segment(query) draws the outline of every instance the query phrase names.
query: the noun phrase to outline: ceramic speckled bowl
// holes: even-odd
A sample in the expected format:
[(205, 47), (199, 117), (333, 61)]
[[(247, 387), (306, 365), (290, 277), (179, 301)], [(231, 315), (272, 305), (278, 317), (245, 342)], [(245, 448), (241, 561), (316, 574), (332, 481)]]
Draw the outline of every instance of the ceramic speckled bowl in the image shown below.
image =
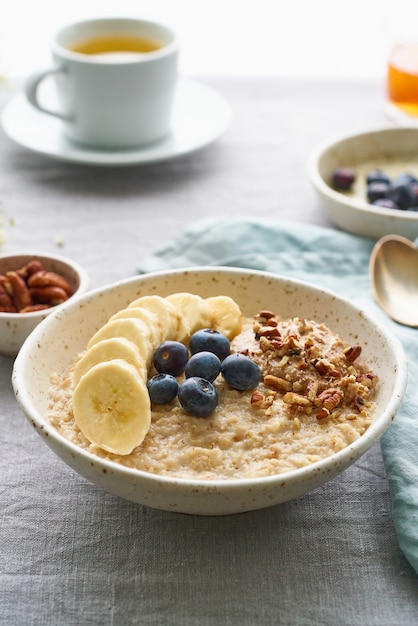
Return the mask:
[[(365, 178), (368, 171), (372, 169), (385, 169), (391, 178), (406, 172), (414, 173), (418, 178), (418, 127), (409, 127), (389, 126), (339, 137), (326, 142), (313, 152), (308, 163), (308, 175), (320, 199), (323, 210), (332, 222), (342, 229), (356, 234), (372, 238), (379, 238), (388, 234), (398, 234), (413, 240), (418, 237), (418, 212), (381, 208), (367, 203)], [(354, 169), (357, 175), (353, 189), (348, 193), (339, 192), (331, 187), (333, 171), (339, 167), (349, 167)]]
[[(85, 270), (72, 260), (53, 254), (29, 251), (24, 253), (10, 253), (0, 255), (0, 274), (4, 274), (8, 271), (16, 270), (22, 267), (32, 260), (37, 260), (41, 262), (44, 269), (57, 273), (64, 277), (72, 287), (74, 293), (72, 298), (85, 293), (88, 287), (88, 278)], [(52, 312), (58, 307), (53, 307), (40, 311), (25, 313), (12, 313), (0, 312), (0, 354), (15, 356), (25, 340), (35, 327)]]
[[(386, 329), (348, 302), (331, 293), (307, 284), (265, 273), (227, 268), (195, 268), (146, 275), (91, 292), (75, 302), (69, 302), (53, 313), (28, 338), (15, 361), (13, 383), (17, 399), (28, 420), (54, 452), (72, 468), (97, 485), (126, 499), (145, 505), (170, 511), (207, 515), (222, 515), (268, 507), (302, 495), (334, 477), (358, 459), (388, 428), (401, 402), (406, 384), (406, 362), (401, 344)], [(271, 309), (286, 317), (300, 316), (322, 321), (348, 341), (362, 344), (364, 358), (383, 383), (379, 388), (374, 421), (363, 436), (343, 450), (324, 460), (294, 471), (264, 478), (224, 480), (194, 480), (167, 478), (128, 468), (92, 455), (66, 440), (49, 423), (47, 417), (49, 380), (52, 373), (64, 371), (76, 353), (84, 349), (89, 338), (113, 314), (138, 297), (147, 294), (167, 295), (179, 291), (188, 291), (205, 297), (222, 294), (231, 296), (238, 302), (245, 314), (250, 316), (260, 309)]]

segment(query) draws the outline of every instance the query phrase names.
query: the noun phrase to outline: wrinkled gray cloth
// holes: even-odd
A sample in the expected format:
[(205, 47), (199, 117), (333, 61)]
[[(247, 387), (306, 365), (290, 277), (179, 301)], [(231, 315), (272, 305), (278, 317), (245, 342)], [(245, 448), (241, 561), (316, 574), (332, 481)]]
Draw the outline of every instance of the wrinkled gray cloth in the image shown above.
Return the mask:
[[(204, 518), (153, 510), (127, 502), (109, 494), (77, 475), (51, 452), (17, 408), (11, 385), (12, 358), (0, 357), (0, 626), (127, 626), (133, 624), (161, 626), (405, 626), (418, 624), (418, 578), (399, 547), (392, 516), (390, 494), (380, 447), (376, 445), (341, 476), (301, 498), (270, 509), (227, 517)], [(329, 135), (383, 122), (380, 86), (361, 82), (320, 82), (257, 79), (210, 81), (232, 102), (233, 122), (223, 138), (197, 153), (170, 162), (141, 167), (103, 169), (64, 164), (29, 153), (10, 142), (0, 130), (0, 201), (7, 241), (2, 250), (31, 249), (60, 252), (85, 266), (94, 288), (136, 274), (140, 259), (148, 257), (204, 216), (243, 216), (264, 219), (278, 218), (330, 227), (306, 178), (306, 158), (312, 148)]]

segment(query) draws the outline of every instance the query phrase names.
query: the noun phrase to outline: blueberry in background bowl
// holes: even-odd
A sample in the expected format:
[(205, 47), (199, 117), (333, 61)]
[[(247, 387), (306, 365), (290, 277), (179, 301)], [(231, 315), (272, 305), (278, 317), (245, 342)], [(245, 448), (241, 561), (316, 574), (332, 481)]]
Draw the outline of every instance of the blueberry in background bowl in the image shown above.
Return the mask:
[[(397, 234), (413, 240), (418, 237), (418, 212), (411, 205), (410, 191), (405, 190), (405, 181), (399, 180), (400, 176), (409, 173), (418, 178), (418, 126), (386, 126), (338, 136), (327, 140), (312, 152), (308, 161), (308, 176), (318, 196), (321, 208), (333, 224), (346, 231), (359, 235), (377, 239), (388, 234)], [(333, 178), (336, 170), (349, 168), (354, 173), (355, 178), (350, 189), (336, 188)], [(367, 186), (371, 183), (386, 185), (386, 193), (380, 190), (380, 198), (373, 197), (377, 204), (370, 204), (367, 197)], [(349, 179), (345, 175), (340, 182), (348, 184)], [(368, 180), (368, 174), (375, 173), (373, 179)]]

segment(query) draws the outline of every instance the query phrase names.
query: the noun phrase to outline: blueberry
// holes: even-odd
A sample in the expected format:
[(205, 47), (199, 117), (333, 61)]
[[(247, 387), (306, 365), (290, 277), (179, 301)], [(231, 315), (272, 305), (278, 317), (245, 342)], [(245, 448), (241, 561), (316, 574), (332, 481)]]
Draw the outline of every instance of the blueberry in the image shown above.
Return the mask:
[(146, 383), (151, 401), (156, 404), (165, 404), (171, 402), (177, 395), (179, 385), (176, 379), (172, 375), (162, 373), (154, 376)]
[(382, 208), (392, 209), (399, 210), (399, 206), (392, 200), (389, 198), (380, 198), (371, 203), (374, 206), (378, 206)]
[(417, 183), (418, 181), (417, 177), (414, 175), (410, 173), (405, 173), (396, 177), (393, 182), (394, 185), (399, 184), (405, 184), (409, 185), (413, 183)]
[(340, 167), (333, 172), (332, 181), (334, 187), (341, 190), (349, 190), (353, 184), (355, 180), (355, 171), (348, 167)]
[(182, 343), (175, 341), (164, 341), (155, 351), (153, 359), (153, 363), (156, 370), (160, 373), (166, 373), (177, 376), (183, 373), (185, 369), (189, 355), (187, 348)]
[(218, 356), (212, 352), (206, 351), (202, 351), (191, 356), (185, 368), (185, 374), (186, 378), (197, 376), (212, 382), (216, 379), (220, 372), (221, 368), (221, 362)]
[(248, 357), (241, 353), (235, 353), (225, 358), (225, 359), (222, 363), (221, 371), (224, 378), (229, 385), (233, 388), (241, 391), (254, 389), (258, 385), (261, 375), (259, 366)]
[(398, 206), (402, 210), (406, 210), (414, 206), (416, 200), (413, 192), (410, 185), (402, 182), (398, 183), (392, 185), (388, 197), (394, 201)]
[(389, 197), (389, 193), (391, 189), (391, 185), (385, 182), (373, 182), (368, 185), (367, 190), (367, 198), (370, 203), (372, 203), (379, 199)]
[(371, 171), (367, 174), (366, 181), (367, 185), (378, 182), (379, 183), (385, 183), (390, 185), (391, 181), (387, 173), (382, 170), (378, 169), (376, 169)]
[(178, 395), (178, 400), (185, 411), (191, 415), (197, 417), (206, 417), (214, 411), (218, 403), (218, 397), (217, 392), (211, 382), (200, 377), (189, 377), (179, 386)]
[(412, 207), (414, 208), (418, 207), (418, 183), (413, 182), (410, 184), (410, 188), (412, 193), (413, 199), (413, 203)]
[(189, 348), (192, 354), (203, 351), (207, 351), (212, 352), (218, 356), (221, 361), (230, 354), (230, 343), (226, 336), (217, 330), (209, 328), (205, 329), (202, 329), (196, 332), (190, 337)]

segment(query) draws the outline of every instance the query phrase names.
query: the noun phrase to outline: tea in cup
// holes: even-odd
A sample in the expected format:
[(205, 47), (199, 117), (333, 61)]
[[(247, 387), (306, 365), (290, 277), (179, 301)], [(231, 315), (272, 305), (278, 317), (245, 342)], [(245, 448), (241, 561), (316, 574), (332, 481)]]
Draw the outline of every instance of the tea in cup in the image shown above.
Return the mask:
[[(54, 116), (62, 121), (63, 131), (67, 137), (77, 142), (102, 149), (121, 149), (144, 145), (161, 139), (170, 131), (170, 121), (177, 79), (178, 45), (176, 34), (168, 27), (154, 22), (128, 18), (112, 19), (108, 18), (85, 21), (66, 26), (57, 33), (52, 44), (53, 67), (36, 73), (27, 79), (25, 87), (26, 96), (31, 104), (43, 113)], [(40, 86), (50, 76), (54, 77), (58, 99), (58, 110), (52, 110), (42, 100)]]

